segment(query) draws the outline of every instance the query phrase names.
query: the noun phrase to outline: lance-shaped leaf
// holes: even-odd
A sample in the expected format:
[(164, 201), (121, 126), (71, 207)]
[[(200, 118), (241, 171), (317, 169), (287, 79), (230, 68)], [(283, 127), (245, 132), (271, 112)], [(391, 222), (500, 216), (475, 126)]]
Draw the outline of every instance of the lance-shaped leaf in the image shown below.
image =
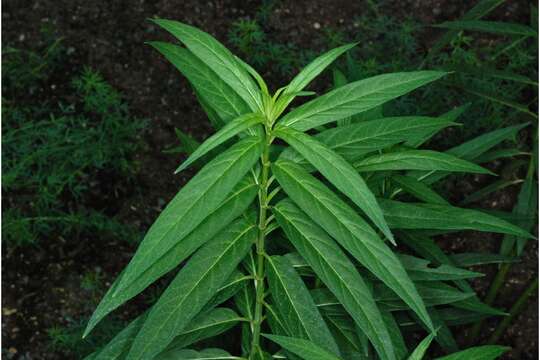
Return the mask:
[(455, 254), (448, 255), (452, 262), (462, 267), (467, 267), (480, 265), (493, 264), (497, 264), (519, 262), (519, 259), (514, 257), (499, 254), (491, 253), (461, 253)]
[[(232, 310), (227, 308), (216, 308), (207, 312), (199, 314), (187, 325), (185, 330), (174, 339), (169, 345), (164, 353), (176, 349), (181, 349), (201, 340), (221, 334), (245, 319), (241, 317)], [(155, 359), (161, 359), (160, 354)]]
[(277, 220), (289, 239), (302, 256), (309, 264), (322, 281), (332, 292), (371, 341), (382, 359), (394, 359), (395, 357), (391, 341), (387, 330), (382, 323), (382, 318), (369, 289), (351, 262), (335, 242), (312, 220), (288, 198), (279, 202), (273, 209)]
[[(455, 265), (452, 261), (431, 238), (413, 232), (407, 231), (400, 234), (399, 238), (401, 242), (405, 244), (424, 257), (429, 260), (443, 264), (450, 265)], [(485, 314), (496, 315), (505, 315), (505, 313), (499, 310), (493, 308), (481, 302), (478, 298), (475, 296), (465, 300), (453, 303), (452, 305), (465, 309)], [(458, 287), (466, 292), (474, 292), (469, 283), (463, 280), (455, 280), (455, 282)], [(438, 335), (442, 335), (440, 331)]]
[[(404, 141), (412, 137), (434, 132), (454, 124), (445, 118), (437, 118), (418, 116), (405, 116), (403, 117), (387, 117), (329, 129), (315, 135), (316, 139), (351, 162), (356, 161), (366, 154), (375, 151), (383, 149)], [(300, 163), (304, 158), (292, 148), (288, 148), (282, 153), (281, 158)]]
[(409, 176), (395, 175), (390, 176), (391, 181), (397, 184), (401, 189), (420, 200), (433, 204), (450, 205), (445, 199), (429, 187), (420, 181), (413, 177)]
[[(434, 136), (437, 132), (437, 130), (434, 131), (426, 132), (418, 134), (414, 134), (408, 138), (404, 144), (409, 147), (416, 148), (420, 147), (424, 143)], [(462, 114), (467, 110), (470, 104), (465, 104), (465, 105), (455, 108), (440, 116), (439, 119), (445, 119), (449, 122), (454, 122)]]
[(485, 276), (481, 273), (474, 272), (467, 270), (458, 268), (454, 266), (446, 264), (441, 264), (435, 267), (430, 265), (431, 261), (407, 255), (401, 254), (400, 253), (399, 258), (410, 277), (416, 281), (443, 281), (464, 279)]
[(421, 360), (423, 359), (425, 354), (432, 342), (435, 337), (435, 333), (431, 333), (420, 342), (413, 352), (408, 358), (408, 360)]
[(290, 336), (307, 339), (320, 346), (330, 352), (339, 355), (339, 351), (331, 334), (315, 305), (303, 281), (285, 257), (276, 256), (268, 257), (268, 281), (274, 305)]
[(461, 31), (463, 30), (470, 31), (485, 32), (503, 35), (515, 35), (536, 37), (538, 34), (534, 29), (528, 26), (520, 24), (506, 22), (502, 22), (479, 20), (461, 20), (457, 21), (448, 21), (433, 26), (437, 27)]
[(149, 313), (147, 312), (132, 321), (121, 331), (106, 345), (101, 349), (85, 358), (85, 360), (110, 360), (123, 359), (131, 347), (136, 336), (142, 327)]
[(381, 315), (382, 313), (384, 323), (389, 330), (390, 335), (395, 352), (398, 359), (403, 359), (408, 352), (408, 350), (398, 325), (392, 313), (386, 310), (381, 310)]
[(304, 131), (366, 111), (409, 92), (421, 86), (445, 76), (446, 72), (430, 71), (421, 71), (419, 72), (409, 72), (385, 74), (350, 83), (329, 92), (295, 109), (282, 118), (280, 124), (300, 131)]
[(397, 152), (375, 155), (356, 162), (354, 166), (359, 172), (397, 170), (417, 170), (438, 171), (459, 172), (488, 174), (494, 174), (481, 166), (448, 154), (429, 150), (407, 150)]
[(183, 170), (210, 151), (234, 136), (251, 127), (264, 121), (264, 117), (260, 114), (254, 113), (250, 113), (241, 116), (229, 122), (216, 133), (203, 142), (175, 172), (177, 173)]
[(199, 350), (185, 349), (172, 350), (160, 355), (153, 359), (158, 360), (232, 360), (236, 359), (241, 360), (242, 358), (235, 356), (233, 356), (226, 351), (221, 349), (214, 348)]
[[(479, 136), (473, 139), (447, 150), (446, 153), (469, 161), (473, 161), (481, 155), (503, 141), (513, 137), (522, 129), (530, 124), (526, 123), (510, 127), (499, 129)], [(432, 174), (421, 171), (412, 171), (407, 174), (421, 180), (428, 185), (432, 184), (448, 175), (448, 172), (437, 172)]]
[(424, 305), (414, 286), (397, 257), (389, 247), (384, 243), (364, 220), (348, 205), (322, 183), (308, 173), (301, 167), (291, 162), (279, 161), (272, 166), (273, 173), (284, 190), (297, 205), (339, 243), (364, 266), (378, 278), (392, 288), (431, 329), (432, 325)]
[(163, 19), (152, 19), (152, 21), (166, 30), (183, 43), (193, 54), (207, 65), (211, 69), (241, 97), (250, 107), (253, 112), (262, 109), (262, 104), (260, 92), (250, 76), (243, 66), (238, 62), (233, 54), (213, 37), (207, 33), (200, 30), (192, 26), (175, 21)]
[(276, 114), (280, 114), (286, 108), (299, 92), (300, 92), (335, 60), (341, 55), (356, 45), (357, 44), (347, 44), (333, 49), (319, 56), (312, 61), (298, 73), (284, 90), (280, 97), (275, 104), (276, 110)]
[(250, 112), (250, 108), (245, 101), (210, 68), (201, 60), (188, 50), (179, 46), (162, 42), (150, 42), (149, 44), (166, 57), (183, 75), (187, 77), (203, 101), (202, 103), (210, 106), (212, 111), (215, 111), (225, 123), (240, 115)]
[[(534, 180), (534, 161), (531, 159), (525, 181), (520, 190), (517, 203), (511, 213), (526, 217), (518, 222), (518, 224), (523, 230), (531, 231), (536, 221), (535, 213), (537, 213), (538, 197), (538, 185)], [(527, 238), (519, 237), (505, 237), (501, 245), (501, 254), (509, 254), (517, 241), (517, 256), (521, 255), (527, 241)]]
[(119, 285), (112, 296), (116, 296), (140, 276), (151, 266), (194, 229), (211, 213), (217, 209), (232, 189), (236, 185), (255, 163), (261, 154), (261, 139), (257, 137), (246, 137), (207, 164), (183, 187), (163, 211), (148, 231), (132, 259), (126, 268)]
[(303, 156), (327, 179), (339, 190), (355, 203), (373, 222), (385, 235), (392, 243), (395, 243), (391, 232), (386, 223), (376, 199), (362, 178), (348, 162), (339, 155), (318, 141), (308, 135), (292, 129), (279, 127), (273, 133), (284, 140), (288, 143)]
[(301, 91), (325, 69), (341, 55), (356, 45), (356, 42), (351, 44), (347, 44), (330, 50), (314, 59), (296, 75), (286, 88), (283, 94), (289, 94)]
[(468, 360), (472, 359), (479, 360), (492, 360), (496, 359), (501, 355), (510, 350), (510, 348), (502, 346), (494, 345), (487, 345), (483, 346), (474, 347), (455, 353), (442, 357), (437, 358), (436, 360)]
[[(463, 292), (453, 287), (442, 282), (417, 282), (415, 284), (426, 306), (430, 307), (458, 302), (476, 295), (474, 292)], [(392, 311), (406, 310), (408, 309), (407, 305), (402, 302), (397, 295), (384, 285), (380, 283), (374, 285), (374, 293), (375, 299), (382, 308)]]
[(257, 193), (258, 187), (250, 173), (240, 182), (236, 186), (223, 203), (186, 237), (180, 241), (167, 253), (155, 263), (131, 284), (116, 296), (112, 296), (125, 272), (122, 272), (109, 289), (93, 314), (85, 329), (84, 336), (88, 334), (102, 318), (142, 291), (156, 280), (173, 269), (192, 254), (198, 248), (217, 234), (227, 225), (244, 212), (254, 199)]
[(508, 234), (531, 238), (533, 237), (522, 229), (506, 221), (479, 211), (449, 206), (441, 205), (417, 203), (407, 203), (383, 199), (379, 199), (379, 203), (383, 210), (384, 216), (391, 228), (412, 229), (430, 229), (453, 230), (472, 230)]
[(244, 220), (238, 220), (225, 231), (198, 251), (180, 271), (152, 308), (142, 328), (138, 334), (126, 359), (130, 360), (151, 358), (165, 349), (172, 339), (183, 332), (189, 323), (212, 297), (229, 277), (246, 254), (256, 238), (257, 231), (256, 226)]
[(303, 359), (308, 360), (340, 360), (335, 355), (322, 348), (318, 346), (312, 342), (307, 340), (298, 338), (275, 335), (265, 334), (261, 335), (269, 339), (279, 345), (286, 350), (291, 352), (299, 356)]
[[(359, 337), (358, 330), (353, 321), (345, 314), (345, 316), (328, 315), (324, 317), (340, 349), (342, 356), (345, 360), (364, 359), (368, 355)], [(365, 335), (361, 334), (359, 335), (363, 336)]]

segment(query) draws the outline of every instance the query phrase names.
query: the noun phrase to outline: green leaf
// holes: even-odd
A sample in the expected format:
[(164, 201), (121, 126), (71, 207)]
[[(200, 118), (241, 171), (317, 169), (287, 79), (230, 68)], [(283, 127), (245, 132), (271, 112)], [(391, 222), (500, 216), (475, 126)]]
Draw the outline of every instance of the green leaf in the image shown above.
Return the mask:
[[(216, 308), (198, 315), (186, 326), (185, 330), (174, 339), (168, 346), (166, 352), (176, 349), (181, 349), (194, 343), (204, 339), (216, 336), (228, 330), (240, 322), (245, 320), (232, 310), (227, 308)], [(157, 355), (156, 360), (162, 358), (162, 355)]]
[(484, 32), (503, 35), (516, 35), (537, 37), (537, 32), (532, 28), (528, 26), (515, 23), (478, 20), (461, 20), (459, 21), (448, 21), (433, 26), (437, 27), (461, 31), (471, 31)]
[(195, 151), (200, 144), (198, 141), (189, 135), (183, 132), (179, 129), (175, 127), (175, 133), (177, 137), (180, 142), (180, 146), (163, 150), (163, 153), (184, 153), (190, 155)]
[(488, 152), (483, 154), (475, 159), (475, 162), (481, 164), (490, 162), (498, 159), (507, 158), (524, 155), (530, 155), (530, 153), (525, 152), (515, 149), (509, 148), (511, 149), (499, 149)]
[[(474, 161), (483, 154), (500, 143), (515, 136), (520, 130), (530, 125), (529, 123), (499, 129), (477, 137), (452, 148), (446, 151), (446, 153), (469, 161)], [(448, 175), (450, 173), (444, 172), (439, 172), (431, 174), (420, 171), (412, 171), (407, 174), (423, 181), (425, 184), (432, 184)]]
[(421, 86), (438, 79), (447, 73), (434, 71), (422, 71), (420, 72), (408, 72), (378, 75), (374, 77), (350, 83), (327, 93), (293, 110), (281, 119), (280, 124), (301, 131), (305, 131), (315, 127), (366, 111), (409, 92)]
[[(427, 133), (434, 132), (454, 124), (445, 118), (435, 118), (419, 116), (406, 116), (402, 117), (390, 117), (367, 121), (346, 126), (342, 126), (326, 130), (316, 135), (315, 138), (342, 156), (348, 161), (352, 162), (361, 158), (368, 153), (386, 148), (401, 142), (407, 141), (410, 137), (421, 136)], [(302, 163), (303, 157), (291, 148), (288, 148), (282, 153), (281, 158), (290, 160), (298, 163)]]
[[(426, 306), (430, 307), (454, 303), (471, 297), (475, 295), (474, 292), (463, 292), (453, 287), (442, 282), (437, 282), (431, 281), (429, 282), (416, 282), (415, 284)], [(408, 306), (402, 302), (394, 292), (383, 284), (379, 283), (376, 283), (374, 289), (375, 299), (381, 307), (387, 310), (394, 311), (407, 310)]]
[(410, 176), (392, 175), (390, 179), (399, 186), (406, 192), (412, 195), (418, 199), (432, 204), (450, 205), (445, 199), (425, 184)]
[(248, 174), (243, 180), (238, 183), (222, 204), (188, 235), (180, 241), (166, 254), (162, 257), (132, 283), (114, 297), (112, 296), (125, 272), (122, 272), (104, 296), (91, 318), (84, 333), (84, 337), (92, 330), (99, 321), (112, 311), (139, 293), (163, 275), (170, 271), (187, 258), (198, 248), (216, 235), (226, 226), (243, 213), (252, 202), (257, 194), (258, 186), (255, 182), (252, 175)]
[(416, 170), (439, 171), (493, 174), (490, 170), (485, 169), (478, 165), (445, 153), (427, 150), (407, 150), (403, 151), (376, 155), (367, 158), (354, 163), (354, 167), (360, 172), (395, 170)]
[(211, 69), (241, 97), (250, 107), (252, 111), (262, 110), (262, 104), (260, 92), (248, 73), (242, 65), (238, 63), (234, 55), (226, 48), (214, 38), (210, 35), (192, 26), (175, 21), (162, 19), (152, 19), (152, 21), (166, 30), (183, 43), (197, 58), (203, 62)]
[(331, 50), (323, 54), (316, 58), (300, 71), (287, 86), (278, 100), (275, 105), (277, 109), (275, 115), (281, 114), (294, 98), (300, 92), (325, 69), (341, 55), (356, 45), (357, 44), (347, 44)]
[(166, 353), (162, 354), (155, 358), (155, 360), (220, 360), (237, 359), (239, 360), (243, 358), (230, 355), (229, 353), (221, 349), (212, 348), (210, 349), (206, 349), (199, 351), (188, 349), (184, 349), (172, 350)]
[(211, 213), (216, 210), (233, 188), (257, 161), (261, 153), (261, 141), (259, 137), (246, 137), (203, 167), (178, 193), (163, 211), (148, 231), (132, 259), (126, 268), (125, 273), (112, 297), (116, 296), (134, 281), (194, 229)]
[(483, 274), (462, 269), (446, 264), (440, 264), (437, 266), (430, 266), (431, 262), (427, 260), (408, 255), (400, 254), (399, 258), (410, 277), (415, 281), (443, 281), (464, 279), (484, 276)]
[(182, 333), (190, 322), (226, 281), (246, 254), (256, 239), (257, 231), (256, 226), (244, 220), (239, 220), (229, 227), (197, 252), (180, 271), (152, 308), (129, 353), (126, 360), (143, 359), (151, 358), (165, 349), (172, 339)]
[(278, 161), (272, 165), (273, 173), (284, 190), (299, 207), (309, 216), (313, 219), (365, 267), (377, 277), (395, 291), (428, 326), (432, 328), (431, 322), (424, 305), (414, 286), (397, 257), (393, 252), (377, 235), (361, 217), (349, 206), (323, 184), (312, 176), (299, 166), (291, 162), (283, 161)]
[(485, 197), (494, 192), (499, 191), (509, 186), (518, 184), (522, 182), (520, 179), (516, 180), (512, 180), (500, 179), (485, 187), (465, 197), (460, 204), (462, 206), (478, 201)]
[(276, 256), (268, 257), (268, 281), (273, 301), (276, 309), (280, 315), (290, 336), (307, 339), (320, 346), (329, 352), (339, 355), (339, 351), (334, 341), (330, 332), (315, 305), (303, 281), (285, 257)]
[(189, 157), (175, 172), (175, 174), (187, 168), (191, 164), (203, 156), (210, 151), (234, 136), (251, 127), (264, 121), (264, 118), (261, 114), (250, 113), (241, 116), (228, 123), (216, 133), (203, 142)]
[(343, 359), (349, 360), (358, 359), (364, 359), (367, 355), (363, 346), (357, 333), (357, 329), (353, 321), (350, 320), (349, 317), (342, 316), (326, 315), (325, 319), (340, 349)]
[[(525, 216), (525, 218), (518, 221), (518, 225), (523, 229), (527, 231), (531, 231), (536, 221), (537, 208), (538, 204), (538, 183), (533, 179), (534, 175), (534, 161), (531, 159), (525, 181), (520, 190), (518, 197), (517, 203), (513, 209), (512, 213), (519, 216)], [(527, 241), (527, 238), (521, 237), (505, 237), (501, 245), (501, 254), (509, 254), (516, 243), (517, 243), (517, 247), (516, 252), (518, 256), (521, 255)]]
[(380, 208), (374, 196), (362, 178), (348, 162), (340, 156), (320, 142), (307, 135), (292, 129), (284, 128), (277, 128), (274, 132), (274, 134), (288, 143), (303, 156), (327, 179), (339, 190), (355, 203), (364, 212), (392, 243), (395, 243), (393, 236), (385, 221)]
[(423, 359), (425, 354), (432, 342), (436, 334), (432, 333), (425, 338), (418, 345), (413, 352), (408, 358), (408, 360), (421, 360)]
[(437, 358), (436, 360), (468, 360), (472, 359), (479, 360), (492, 360), (497, 358), (501, 355), (510, 350), (510, 348), (502, 346), (494, 345), (487, 345), (485, 346), (480, 346), (471, 348), (452, 354), (442, 357)]
[(536, 119), (538, 119), (538, 115), (531, 111), (529, 109), (527, 106), (508, 99), (500, 96), (497, 94), (493, 93), (480, 89), (473, 89), (469, 87), (462, 87), (463, 90), (470, 93), (485, 99), (507, 106), (524, 113), (527, 114)]
[[(506, 0), (480, 0), (477, 4), (464, 14), (461, 19), (463, 21), (474, 20), (479, 19), (490, 12), (504, 2)], [(459, 30), (450, 30), (442, 36), (432, 47), (429, 51), (428, 55), (426, 60), (430, 58), (444, 48), (448, 44), (452, 41), (452, 40), (459, 32)]]
[(381, 313), (383, 316), (383, 321), (386, 326), (389, 330), (390, 336), (392, 340), (393, 347), (397, 357), (397, 359), (403, 359), (408, 354), (408, 350), (398, 325), (392, 313), (389, 311), (382, 309)]
[(162, 42), (150, 42), (149, 44), (166, 57), (190, 82), (196, 90), (197, 94), (201, 97), (203, 105), (207, 104), (226, 122), (243, 114), (250, 112), (250, 108), (244, 100), (208, 66), (188, 50), (179, 46)]
[(277, 220), (289, 239), (302, 256), (309, 264), (322, 281), (332, 292), (371, 341), (382, 359), (391, 359), (395, 358), (388, 332), (382, 323), (381, 315), (367, 286), (352, 263), (334, 241), (312, 220), (288, 199), (279, 202), (273, 209)]
[(471, 230), (509, 234), (531, 238), (532, 236), (522, 229), (503, 220), (479, 211), (454, 207), (450, 206), (419, 203), (408, 203), (382, 199), (378, 199), (382, 209), (386, 220), (391, 228), (410, 229), (430, 229), (453, 230)]
[(266, 334), (261, 335), (265, 337), (276, 343), (285, 349), (299, 356), (303, 359), (308, 360), (339, 360), (339, 358), (313, 343), (307, 340), (297, 338), (274, 335)]
[(123, 359), (131, 346), (136, 336), (142, 327), (149, 313), (147, 312), (132, 321), (121, 331), (104, 347), (96, 353), (94, 355), (93, 360), (110, 360)]
[[(434, 130), (432, 131), (426, 132), (418, 134), (414, 134), (408, 138), (404, 145), (414, 148), (417, 148), (434, 136), (439, 130)], [(444, 119), (450, 123), (455, 121), (468, 109), (470, 104), (465, 104), (465, 105), (455, 108), (440, 116), (439, 119)]]
[(452, 254), (448, 257), (456, 264), (462, 267), (467, 267), (480, 265), (510, 263), (519, 261), (518, 259), (513, 257), (499, 254), (489, 253), (461, 253), (457, 254)]
[(319, 56), (312, 61), (297, 74), (285, 89), (284, 94), (288, 94), (301, 91), (327, 67), (341, 55), (356, 45), (356, 43), (351, 43), (333, 49)]

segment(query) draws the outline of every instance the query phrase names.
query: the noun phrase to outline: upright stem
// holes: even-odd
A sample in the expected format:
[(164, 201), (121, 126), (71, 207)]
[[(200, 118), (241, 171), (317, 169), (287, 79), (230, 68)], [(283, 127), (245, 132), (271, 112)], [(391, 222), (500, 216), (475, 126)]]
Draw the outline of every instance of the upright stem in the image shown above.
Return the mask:
[(261, 177), (259, 185), (259, 215), (258, 236), (256, 245), (257, 259), (256, 257), (257, 266), (255, 278), (256, 298), (255, 311), (253, 323), (253, 331), (250, 358), (256, 355), (260, 349), (260, 336), (261, 326), (263, 319), (263, 310), (265, 287), (264, 281), (265, 279), (264, 262), (265, 258), (265, 233), (267, 225), (267, 210), (269, 205), (268, 196), (268, 183), (270, 168), (269, 151), (272, 140), (267, 127), (266, 132), (266, 140), (261, 158), (262, 166)]

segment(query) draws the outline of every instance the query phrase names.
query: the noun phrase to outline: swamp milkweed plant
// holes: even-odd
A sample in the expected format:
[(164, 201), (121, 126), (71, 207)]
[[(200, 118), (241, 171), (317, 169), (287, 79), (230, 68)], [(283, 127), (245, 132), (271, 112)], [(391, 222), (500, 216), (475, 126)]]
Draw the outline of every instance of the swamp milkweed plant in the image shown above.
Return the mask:
[[(522, 126), (506, 128), (489, 133), (442, 153), (418, 148), (437, 132), (455, 123), (460, 107), (437, 117), (417, 116), (381, 117), (364, 115), (379, 114), (382, 104), (446, 76), (444, 71), (421, 71), (384, 74), (346, 84), (318, 97), (304, 88), (354, 43), (339, 47), (322, 54), (299, 72), (289, 84), (272, 94), (259, 74), (208, 34), (184, 23), (154, 18), (155, 23), (173, 35), (181, 44), (151, 42), (190, 82), (216, 130), (176, 171), (181, 171), (218, 148), (222, 149), (179, 191), (150, 228), (127, 267), (120, 274), (102, 300), (88, 324), (85, 336), (99, 321), (167, 273), (180, 269), (156, 303), (133, 321), (103, 348), (87, 357), (91, 359), (350, 359), (421, 359), (433, 339), (449, 354), (446, 359), (493, 359), (507, 349), (501, 346), (486, 346), (459, 351), (448, 327), (473, 321), (502, 312), (482, 303), (465, 280), (483, 275), (460, 268), (459, 259), (447, 256), (433, 241), (432, 235), (467, 229), (508, 234), (528, 239), (530, 235), (519, 227), (481, 211), (453, 207), (429, 186), (453, 172), (492, 174), (473, 161), (500, 142), (516, 134)], [(421, 344), (406, 343), (403, 334), (413, 331), (428, 332)], [(299, 96), (315, 97), (289, 110), (289, 105)], [(408, 248), (414, 256), (397, 251), (396, 243)], [(219, 335), (222, 349), (216, 348), (211, 339)]]

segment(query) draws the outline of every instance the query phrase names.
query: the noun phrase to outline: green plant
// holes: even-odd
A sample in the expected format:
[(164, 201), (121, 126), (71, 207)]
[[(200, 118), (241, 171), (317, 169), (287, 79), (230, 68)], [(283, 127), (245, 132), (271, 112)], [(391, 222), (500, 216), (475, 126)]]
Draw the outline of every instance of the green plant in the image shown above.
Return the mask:
[[(313, 95), (304, 88), (330, 64), (354, 45), (341, 46), (317, 57), (286, 86), (271, 94), (261, 76), (207, 33), (179, 22), (154, 18), (154, 22), (175, 36), (186, 47), (160, 42), (150, 43), (189, 79), (213, 123), (218, 123), (219, 131), (203, 142), (177, 170), (181, 171), (218, 146), (236, 138), (236, 142), (207, 163), (174, 197), (143, 239), (135, 255), (105, 295), (88, 324), (86, 335), (107, 315), (181, 264), (179, 272), (155, 304), (132, 322), (91, 359), (210, 359), (265, 358), (343, 359), (378, 356), (383, 359), (402, 359), (409, 355), (415, 344), (406, 343), (402, 334), (424, 328), (429, 334), (413, 353), (413, 358), (421, 358), (433, 338), (446, 352), (457, 352), (445, 359), (471, 358), (471, 353), (492, 360), (507, 349), (497, 346), (469, 349), (460, 354), (448, 326), (463, 324), (501, 312), (482, 303), (465, 280), (482, 275), (459, 267), (493, 261), (493, 257), (463, 253), (461, 258), (447, 256), (430, 237), (436, 234), (464, 230), (496, 232), (527, 239), (532, 236), (518, 226), (482, 211), (453, 207), (429, 186), (455, 172), (492, 174), (473, 162), (499, 143), (516, 134), (523, 126), (500, 129), (443, 152), (419, 149), (435, 132), (452, 125), (461, 108), (438, 117), (408, 116), (369, 119), (370, 110), (446, 75), (436, 70), (385, 74), (344, 85), (286, 112), (287, 107), (300, 95)], [(216, 349), (213, 337), (234, 328), (236, 337), (221, 349)], [(395, 249), (396, 242), (411, 249), (416, 256)], [(210, 348), (201, 350), (201, 340)]]
[(35, 243), (39, 238), (56, 236), (74, 237), (97, 232), (101, 234), (135, 241), (138, 237), (137, 232), (101, 212), (103, 204), (96, 204), (91, 194), (97, 191), (107, 192), (109, 196), (120, 193), (122, 185), (115, 178), (129, 179), (136, 173), (137, 167), (132, 155), (140, 146), (136, 136), (144, 126), (144, 121), (132, 117), (120, 94), (105, 81), (99, 73), (87, 68), (71, 79), (70, 87), (56, 95), (54, 90), (59, 90), (57, 81), (65, 53), (60, 40), (55, 40), (42, 51), (26, 51), (10, 48), (4, 51), (2, 74), (3, 83), (2, 114), (2, 188), (4, 195), (2, 223), (3, 227), (2, 239), (12, 247)]

